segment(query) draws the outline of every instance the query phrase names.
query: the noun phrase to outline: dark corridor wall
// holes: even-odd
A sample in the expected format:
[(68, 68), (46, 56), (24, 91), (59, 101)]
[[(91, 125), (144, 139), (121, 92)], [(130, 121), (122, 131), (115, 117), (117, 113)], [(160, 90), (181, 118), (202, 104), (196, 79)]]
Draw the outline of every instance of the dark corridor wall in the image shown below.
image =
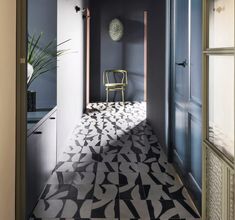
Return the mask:
[[(105, 90), (103, 85), (102, 76), (103, 71), (107, 69), (126, 69), (128, 72), (128, 87), (126, 93), (126, 100), (133, 101), (143, 101), (144, 97), (144, 11), (148, 9), (148, 1), (138, 0), (112, 0), (114, 1), (106, 0), (101, 0), (99, 1), (95, 0), (91, 2), (91, 81), (90, 102), (105, 101)], [(119, 42), (115, 42), (110, 39), (108, 31), (109, 23), (114, 18), (118, 18), (124, 23), (124, 38)], [(120, 100), (120, 93), (117, 93), (115, 98), (114, 93), (110, 95), (111, 99), (109, 100)]]
[[(31, 36), (34, 35), (37, 37), (41, 32), (45, 33), (41, 39), (40, 44), (41, 47), (45, 47), (49, 42), (57, 38), (57, 0), (28, 0), (28, 32)], [(44, 108), (53, 108), (56, 106), (57, 92), (57, 69), (52, 70), (47, 72), (48, 73), (43, 74), (36, 79), (31, 85), (29, 89), (37, 92), (37, 109)]]
[(167, 42), (169, 35), (166, 28), (167, 24), (167, 17), (166, 13), (167, 9), (167, 5), (169, 1), (165, 0), (152, 0), (148, 16), (148, 60), (147, 99), (147, 118), (151, 124), (155, 132), (162, 147), (167, 151), (168, 143), (168, 114), (169, 109), (168, 106), (169, 102), (168, 95), (169, 84), (168, 71), (167, 67), (169, 62), (169, 56), (167, 48)]

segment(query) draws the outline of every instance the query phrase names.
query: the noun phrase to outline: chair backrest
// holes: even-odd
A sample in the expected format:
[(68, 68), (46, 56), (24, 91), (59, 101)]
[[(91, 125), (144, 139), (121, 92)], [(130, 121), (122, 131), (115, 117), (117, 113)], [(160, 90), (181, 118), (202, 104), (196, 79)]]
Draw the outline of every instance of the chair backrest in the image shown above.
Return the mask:
[(127, 86), (128, 82), (127, 71), (125, 70), (105, 70), (103, 73), (103, 82), (104, 84), (115, 83), (119, 83), (126, 84)]

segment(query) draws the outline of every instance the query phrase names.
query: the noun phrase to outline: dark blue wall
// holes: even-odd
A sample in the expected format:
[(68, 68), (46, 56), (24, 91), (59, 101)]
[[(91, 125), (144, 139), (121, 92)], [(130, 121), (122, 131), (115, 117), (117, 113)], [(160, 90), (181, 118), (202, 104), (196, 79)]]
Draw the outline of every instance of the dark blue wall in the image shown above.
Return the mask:
[[(38, 36), (41, 32), (45, 33), (41, 39), (41, 45), (39, 46), (44, 46), (50, 41), (57, 38), (57, 0), (28, 0), (28, 33), (31, 35), (35, 34)], [(29, 89), (37, 92), (37, 108), (53, 108), (56, 104), (56, 78), (57, 73), (56, 69), (44, 74), (38, 77), (31, 85)]]
[[(123, 66), (127, 68), (130, 72), (129, 78), (133, 81), (129, 84), (128, 100), (143, 100), (143, 86), (144, 80), (143, 76), (144, 66), (144, 44), (143, 39), (144, 29), (143, 18), (144, 10), (148, 10), (148, 76), (147, 101), (148, 105), (147, 110), (147, 118), (151, 123), (162, 146), (167, 150), (168, 144), (168, 88), (169, 80), (167, 76), (167, 64), (170, 60), (167, 58), (166, 37), (166, 0), (117, 0), (113, 1), (107, 0), (93, 0), (91, 3), (91, 85), (91, 101), (97, 101), (104, 100), (104, 89), (102, 83), (102, 71), (107, 68), (119, 68)], [(111, 41), (108, 35), (108, 23), (113, 17), (118, 17), (124, 22), (125, 28), (125, 36), (122, 42), (117, 43)]]
[[(126, 69), (128, 72), (128, 87), (126, 93), (126, 100), (133, 101), (143, 101), (144, 97), (144, 12), (148, 7), (148, 1), (138, 0), (117, 0), (113, 1), (107, 0), (103, 0), (99, 1), (92, 1), (91, 4), (91, 79), (91, 101), (105, 101), (105, 91), (102, 80), (102, 72), (107, 69)], [(114, 18), (118, 18), (124, 23), (124, 36), (122, 40), (118, 42), (111, 41), (108, 31), (109, 23)], [(115, 100), (120, 100), (120, 94), (116, 94)], [(114, 100), (114, 94), (111, 95), (111, 100)]]
[(147, 117), (151, 124), (158, 138), (161, 145), (166, 151), (168, 146), (167, 138), (168, 136), (168, 105), (167, 107), (168, 99), (168, 86), (169, 80), (167, 77), (167, 62), (169, 62), (169, 59), (167, 59), (167, 50), (166, 43), (167, 39), (166, 30), (166, 8), (167, 0), (152, 0), (151, 3), (148, 18), (148, 62), (147, 99), (148, 106), (147, 107)]

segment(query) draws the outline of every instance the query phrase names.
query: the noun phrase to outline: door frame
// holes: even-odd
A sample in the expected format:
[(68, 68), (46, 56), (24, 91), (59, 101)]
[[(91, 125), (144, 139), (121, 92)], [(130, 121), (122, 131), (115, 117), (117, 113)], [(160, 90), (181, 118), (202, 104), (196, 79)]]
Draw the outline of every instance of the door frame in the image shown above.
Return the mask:
[[(26, 218), (26, 166), (27, 132), (27, 73), (27, 34), (28, 26), (27, 28), (28, 20), (27, 22), (28, 17), (27, 13), (28, 7), (28, 0), (17, 0), (16, 21), (17, 26), (16, 35), (17, 42), (16, 43), (16, 87), (16, 154), (16, 163), (15, 168), (16, 172), (15, 177), (15, 220), (22, 220)], [(85, 104), (90, 104), (90, 30), (91, 26), (90, 22), (91, 16), (89, 8), (86, 8), (86, 41), (84, 42), (86, 47), (85, 53), (86, 59), (85, 67), (86, 72), (85, 85)], [(145, 86), (145, 97), (147, 100), (147, 61), (148, 63), (147, 54), (147, 34), (148, 28), (147, 23), (148, 15), (148, 11), (144, 11), (145, 31), (145, 39), (144, 37), (145, 45)]]
[[(219, 150), (213, 144), (208, 141), (209, 103), (209, 86), (208, 88), (209, 80), (209, 56), (215, 55), (224, 56), (234, 56), (234, 64), (235, 62), (235, 54), (234, 47), (209, 48), (209, 26), (208, 5), (208, 1), (203, 1), (203, 58), (202, 56), (203, 64), (203, 68), (202, 72), (203, 76), (202, 78), (203, 82), (202, 90), (203, 102), (203, 116), (202, 149), (202, 212), (202, 219), (206, 220), (208, 216), (208, 208), (210, 208), (208, 202), (211, 198), (207, 198), (208, 186), (208, 181), (213, 181), (208, 179), (208, 170), (210, 170), (207, 161), (208, 155), (214, 155), (214, 157), (218, 159), (222, 168), (222, 180), (221, 184), (223, 185), (222, 194), (220, 198), (222, 202), (221, 210), (221, 215), (223, 219), (229, 219), (231, 213), (229, 212), (233, 211), (233, 215), (235, 215), (235, 190), (231, 191), (231, 182), (230, 176), (234, 174), (233, 183), (235, 183), (235, 177), (234, 173), (235, 165), (235, 158), (232, 159), (227, 157), (226, 155)], [(230, 206), (231, 202), (230, 194), (233, 194), (233, 207)], [(235, 3), (234, 5), (234, 12), (235, 10)], [(234, 91), (234, 98), (235, 96), (235, 89)], [(235, 13), (234, 18), (235, 20)]]
[(22, 220), (26, 218), (26, 194), (25, 196), (26, 188), (26, 146), (27, 126), (26, 121), (27, 99), (27, 84), (26, 86), (27, 78), (26, 74), (27, 68), (27, 0), (17, 0), (16, 13), (16, 26), (17, 24), (16, 37), (17, 40), (16, 45), (16, 138), (16, 148), (15, 185), (15, 220)]
[[(26, 119), (27, 99), (26, 94), (26, 84), (27, 78), (26, 73), (27, 65), (26, 61), (27, 49), (26, 41), (27, 43), (27, 0), (17, 0), (17, 7), (16, 16), (17, 29), (16, 33), (17, 39), (17, 51), (16, 62), (17, 66), (16, 75), (16, 135), (16, 196), (15, 200), (16, 212), (16, 220), (22, 220), (25, 218), (26, 202), (25, 194), (26, 160), (26, 134), (27, 130)], [(169, 129), (173, 125), (174, 118), (171, 110), (173, 105), (172, 100), (173, 95), (172, 88), (172, 83), (174, 79), (174, 73), (169, 75), (170, 81), (169, 106), (170, 111)], [(172, 53), (172, 43), (174, 43), (174, 39), (170, 35), (170, 44), (171, 56), (170, 54), (171, 66), (168, 68), (173, 72), (172, 66), (175, 62), (174, 53)], [(174, 138), (174, 133), (171, 128), (169, 131), (169, 142), (172, 147), (172, 138)], [(171, 22), (170, 27), (172, 34), (174, 30), (172, 27), (172, 18), (170, 18)], [(171, 2), (171, 9), (173, 8)], [(173, 148), (170, 147), (169, 151)], [(172, 160), (172, 158), (169, 159)]]

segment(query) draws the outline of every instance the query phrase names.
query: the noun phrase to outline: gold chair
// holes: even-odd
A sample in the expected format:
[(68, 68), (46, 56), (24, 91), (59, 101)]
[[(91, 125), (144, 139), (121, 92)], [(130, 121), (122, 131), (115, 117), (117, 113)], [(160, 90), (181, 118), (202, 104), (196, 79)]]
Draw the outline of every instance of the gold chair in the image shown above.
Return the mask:
[(109, 92), (112, 91), (121, 91), (122, 93), (122, 101), (124, 105), (125, 103), (124, 92), (127, 85), (128, 85), (127, 72), (126, 70), (107, 70), (103, 72), (103, 83), (105, 87), (106, 91), (106, 103), (108, 103), (109, 99)]

